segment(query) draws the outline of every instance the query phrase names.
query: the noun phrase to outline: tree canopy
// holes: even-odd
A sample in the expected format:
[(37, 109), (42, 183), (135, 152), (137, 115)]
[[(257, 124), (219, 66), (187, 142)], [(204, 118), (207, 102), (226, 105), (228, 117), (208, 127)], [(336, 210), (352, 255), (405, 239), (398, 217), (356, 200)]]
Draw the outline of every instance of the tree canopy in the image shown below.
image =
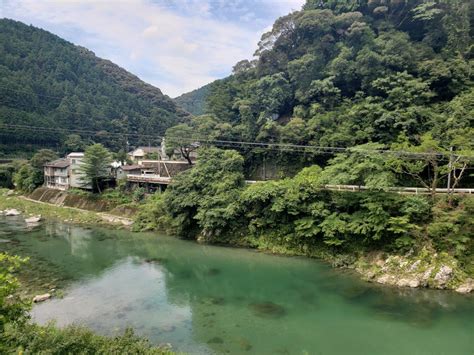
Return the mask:
[(112, 161), (111, 154), (105, 147), (100, 144), (95, 144), (88, 147), (85, 151), (83, 160), (79, 169), (82, 175), (82, 183), (86, 186), (90, 186), (94, 190), (101, 192), (101, 182), (105, 179), (110, 177), (110, 165)]
[[(135, 134), (163, 134), (167, 128), (185, 120), (188, 114), (180, 108), (157, 88), (145, 83), (133, 75), (109, 61), (98, 58), (89, 50), (74, 45), (46, 31), (8, 19), (0, 19), (0, 124), (14, 125), (0, 128), (0, 149), (5, 152), (12, 151), (33, 151), (43, 146), (68, 151), (84, 147), (83, 141), (102, 143), (115, 150), (126, 147), (127, 141), (133, 146), (149, 142)], [(41, 134), (35, 129), (28, 129), (23, 126), (41, 127)], [(80, 132), (73, 135), (66, 132)]]
[[(439, 152), (447, 153), (452, 146), (454, 152), (473, 154), (463, 142), (453, 137), (464, 136), (474, 127), (473, 86), (474, 45), (472, 39), (474, 16), (474, 3), (468, 0), (406, 1), (362, 0), (358, 1), (308, 0), (300, 11), (295, 11), (276, 20), (271, 30), (262, 36), (253, 60), (245, 60), (237, 63), (230, 77), (213, 82), (207, 89), (206, 112), (215, 119), (214, 139), (225, 139), (330, 147), (354, 147), (367, 144), (379, 144), (380, 149), (404, 148), (399, 144), (406, 136), (410, 151), (425, 151), (428, 136), (438, 143)], [(328, 156), (308, 153), (303, 156), (286, 152), (272, 153), (260, 148), (248, 148), (244, 153), (247, 167), (261, 164), (262, 158), (273, 159), (277, 165), (299, 162), (300, 168), (312, 163), (327, 164)], [(428, 172), (437, 172), (437, 166), (447, 166), (447, 156), (436, 156), (436, 159), (418, 163), (422, 180), (437, 184), (446, 183), (446, 174), (428, 177)], [(413, 177), (410, 183), (425, 186), (420, 179)], [(219, 123), (228, 125), (224, 132), (217, 128)], [(455, 174), (463, 167), (462, 163), (454, 166)]]

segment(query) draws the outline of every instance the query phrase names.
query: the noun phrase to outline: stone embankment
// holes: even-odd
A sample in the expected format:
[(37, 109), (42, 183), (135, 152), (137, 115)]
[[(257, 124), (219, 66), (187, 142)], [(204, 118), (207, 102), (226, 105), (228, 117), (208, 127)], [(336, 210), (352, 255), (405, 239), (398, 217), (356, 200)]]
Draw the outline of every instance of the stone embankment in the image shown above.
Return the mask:
[(97, 199), (93, 199), (83, 196), (59, 190), (44, 188), (38, 188), (27, 197), (30, 199), (63, 207), (72, 207), (87, 210), (89, 211), (102, 212), (110, 211), (114, 207), (107, 201)]

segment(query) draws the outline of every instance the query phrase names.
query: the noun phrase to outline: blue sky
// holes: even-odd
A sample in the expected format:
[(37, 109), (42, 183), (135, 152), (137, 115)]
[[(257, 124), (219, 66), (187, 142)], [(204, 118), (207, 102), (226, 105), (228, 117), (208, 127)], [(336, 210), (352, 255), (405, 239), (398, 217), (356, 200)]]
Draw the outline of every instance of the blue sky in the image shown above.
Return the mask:
[(50, 31), (76, 44), (86, 47), (94, 52), (100, 57), (109, 59), (150, 83), (162, 89), (164, 93), (174, 97), (229, 74), (233, 65), (241, 59), (251, 59), (261, 34), (270, 29), (275, 19), (292, 11), (300, 9), (305, 0), (121, 0), (115, 1), (91, 0), (0, 0), (0, 16), (15, 19)]

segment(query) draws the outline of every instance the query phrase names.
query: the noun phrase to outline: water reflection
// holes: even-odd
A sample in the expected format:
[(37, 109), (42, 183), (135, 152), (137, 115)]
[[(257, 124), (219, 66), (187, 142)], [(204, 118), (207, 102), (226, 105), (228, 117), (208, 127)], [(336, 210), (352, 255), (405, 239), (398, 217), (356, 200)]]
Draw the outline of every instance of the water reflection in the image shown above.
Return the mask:
[(473, 305), (470, 298), (443, 292), (388, 288), (362, 282), (347, 273), (333, 270), (323, 264), (308, 259), (268, 256), (251, 251), (205, 246), (160, 236), (58, 224), (43, 224), (40, 230), (28, 231), (17, 222), (0, 220), (0, 229), (19, 244), (17, 250), (55, 267), (69, 280), (66, 297), (49, 301), (34, 307), (33, 316), (39, 323), (55, 318), (60, 325), (79, 322), (109, 335), (130, 325), (156, 343), (171, 342), (177, 350), (193, 353), (300, 354), (304, 351), (311, 353), (381, 353), (388, 354), (411, 353), (469, 353), (473, 348)]

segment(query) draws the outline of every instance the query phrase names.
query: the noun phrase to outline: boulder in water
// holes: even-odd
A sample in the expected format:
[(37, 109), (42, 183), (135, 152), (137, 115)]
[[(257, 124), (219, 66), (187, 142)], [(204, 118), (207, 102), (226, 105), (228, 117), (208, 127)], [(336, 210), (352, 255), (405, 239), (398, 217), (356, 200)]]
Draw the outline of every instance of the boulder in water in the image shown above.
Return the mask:
[(472, 279), (468, 279), (468, 280), (456, 288), (456, 292), (464, 294), (467, 294), (473, 291), (474, 289), (474, 280)]
[(50, 293), (46, 293), (41, 295), (37, 295), (33, 298), (33, 302), (37, 303), (38, 302), (42, 302), (49, 299), (50, 297), (51, 299), (51, 295)]
[(4, 211), (5, 216), (16, 216), (20, 215), (20, 212), (18, 210), (14, 209), (8, 209)]
[(33, 216), (28, 218), (25, 218), (25, 222), (28, 224), (37, 223), (41, 221), (41, 215), (37, 216)]

